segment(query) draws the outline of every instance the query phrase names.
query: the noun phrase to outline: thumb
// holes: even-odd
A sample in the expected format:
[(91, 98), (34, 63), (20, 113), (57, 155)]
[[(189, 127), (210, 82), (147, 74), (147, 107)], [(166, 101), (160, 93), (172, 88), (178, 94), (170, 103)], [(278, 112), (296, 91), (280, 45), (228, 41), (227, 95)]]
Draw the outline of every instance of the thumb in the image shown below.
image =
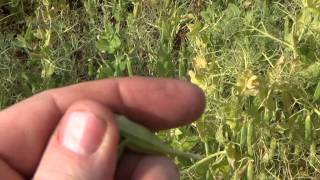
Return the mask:
[(103, 106), (93, 101), (81, 101), (71, 106), (62, 118), (56, 130), (52, 136), (42, 158), (34, 177), (35, 180), (55, 180), (57, 179), (72, 180), (80, 179), (85, 180), (103, 180), (109, 180), (113, 179), (115, 169), (117, 160), (117, 146), (119, 139), (118, 129), (114, 120), (113, 114)]

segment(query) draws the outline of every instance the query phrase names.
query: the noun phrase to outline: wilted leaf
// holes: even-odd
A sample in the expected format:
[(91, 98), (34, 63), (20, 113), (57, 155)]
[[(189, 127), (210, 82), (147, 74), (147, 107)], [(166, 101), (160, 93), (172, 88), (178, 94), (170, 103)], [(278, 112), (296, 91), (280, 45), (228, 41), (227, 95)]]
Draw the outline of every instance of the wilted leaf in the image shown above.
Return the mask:
[(202, 55), (197, 55), (193, 60), (194, 65), (197, 70), (198, 68), (198, 70), (207, 68), (207, 62), (204, 56)]
[(259, 88), (260, 84), (258, 77), (259, 76), (254, 75), (251, 71), (245, 71), (240, 77), (237, 81), (237, 85), (236, 83), (238, 93), (241, 95), (248, 96), (257, 96), (259, 92)]

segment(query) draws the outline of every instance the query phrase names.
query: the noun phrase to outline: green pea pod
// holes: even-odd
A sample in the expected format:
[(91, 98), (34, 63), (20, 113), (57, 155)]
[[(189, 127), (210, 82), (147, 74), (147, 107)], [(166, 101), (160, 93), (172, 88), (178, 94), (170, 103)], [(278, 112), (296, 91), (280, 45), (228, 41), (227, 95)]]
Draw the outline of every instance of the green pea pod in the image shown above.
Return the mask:
[(305, 139), (309, 144), (312, 140), (312, 125), (311, 116), (308, 114), (305, 120)]
[(196, 154), (184, 152), (173, 149), (169, 146), (162, 142), (156, 135), (146, 128), (134, 122), (127, 119), (126, 117), (120, 115), (116, 118), (121, 135), (124, 139), (122, 146), (136, 152), (148, 154), (149, 154), (172, 155), (186, 158), (190, 158), (198, 160), (201, 159), (201, 156)]
[(252, 143), (254, 134), (253, 130), (254, 132), (254, 126), (252, 122), (248, 122), (250, 123), (247, 126), (247, 143), (248, 153), (252, 158), (253, 154), (253, 147)]

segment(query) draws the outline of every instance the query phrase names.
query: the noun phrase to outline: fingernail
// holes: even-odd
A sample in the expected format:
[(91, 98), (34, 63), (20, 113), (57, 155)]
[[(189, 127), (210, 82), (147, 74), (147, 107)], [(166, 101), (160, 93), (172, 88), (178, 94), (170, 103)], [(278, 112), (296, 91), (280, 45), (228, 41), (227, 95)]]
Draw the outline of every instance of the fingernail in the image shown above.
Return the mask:
[(67, 149), (77, 154), (84, 155), (89, 155), (93, 153), (97, 150), (101, 143), (106, 130), (106, 124), (96, 116), (89, 112), (72, 112), (66, 116), (66, 121), (63, 126), (61, 130), (61, 145)]

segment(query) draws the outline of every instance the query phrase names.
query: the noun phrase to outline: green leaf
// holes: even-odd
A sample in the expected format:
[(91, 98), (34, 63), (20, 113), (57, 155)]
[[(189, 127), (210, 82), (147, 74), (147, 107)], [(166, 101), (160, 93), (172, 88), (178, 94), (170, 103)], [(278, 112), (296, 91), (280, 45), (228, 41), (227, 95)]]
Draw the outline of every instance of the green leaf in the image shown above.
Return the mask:
[(102, 79), (108, 77), (112, 77), (114, 73), (114, 70), (107, 64), (103, 64), (105, 65), (101, 65), (98, 70), (96, 78), (98, 79)]
[(99, 51), (104, 52), (108, 50), (107, 45), (108, 47), (108, 40), (105, 39), (101, 39), (96, 42), (96, 47)]
[(100, 51), (104, 53), (107, 52), (110, 54), (114, 54), (116, 50), (118, 50), (119, 49), (121, 45), (121, 41), (119, 37), (115, 34), (107, 36), (102, 36), (96, 43), (96, 48)]
[(121, 45), (121, 41), (119, 37), (116, 35), (114, 35), (110, 42), (110, 49), (114, 50), (118, 49)]
[(122, 71), (122, 73), (125, 69), (126, 71), (127, 65), (127, 61), (123, 61), (125, 60), (121, 61), (119, 65), (120, 67), (120, 71)]
[(22, 48), (27, 48), (28, 47), (27, 42), (24, 37), (20, 36), (22, 35), (17, 35), (16, 41), (14, 43), (17, 47)]

